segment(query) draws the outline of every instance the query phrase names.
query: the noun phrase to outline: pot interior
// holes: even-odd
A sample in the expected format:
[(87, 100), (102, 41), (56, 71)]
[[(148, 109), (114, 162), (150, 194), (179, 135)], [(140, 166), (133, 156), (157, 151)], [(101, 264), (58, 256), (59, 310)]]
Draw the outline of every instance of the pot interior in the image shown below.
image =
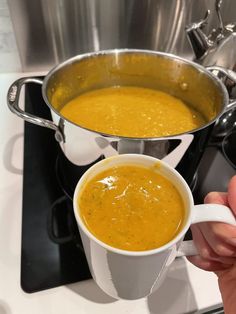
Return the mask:
[(143, 87), (160, 90), (170, 94), (180, 99), (201, 113), (205, 118), (208, 124), (216, 119), (223, 111), (225, 104), (228, 100), (221, 83), (207, 71), (196, 64), (180, 58), (162, 53), (144, 51), (128, 50), (111, 51), (81, 55), (68, 60), (51, 71), (44, 80), (43, 91), (43, 96), (49, 107), (58, 113), (66, 103), (83, 93), (92, 90), (106, 87), (117, 86), (130, 86)]

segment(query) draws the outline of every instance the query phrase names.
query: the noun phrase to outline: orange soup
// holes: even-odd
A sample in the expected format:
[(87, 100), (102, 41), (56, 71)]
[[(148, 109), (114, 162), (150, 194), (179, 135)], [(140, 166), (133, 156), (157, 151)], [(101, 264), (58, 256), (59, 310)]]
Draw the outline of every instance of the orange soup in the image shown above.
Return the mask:
[(203, 116), (192, 108), (188, 106), (180, 100), (164, 92), (152, 89), (137, 87), (110, 87), (91, 91), (83, 94), (69, 102), (62, 108), (61, 113), (64, 117), (78, 125), (99, 132), (114, 135), (129, 137), (136, 137), (141, 138), (167, 136), (183, 133), (203, 126), (206, 122)]
[(79, 195), (78, 203), (82, 220), (88, 229), (95, 237), (113, 247), (126, 250), (137, 251), (143, 251), (157, 248), (171, 241), (180, 232), (185, 216), (185, 210), (183, 201), (178, 191), (171, 182), (151, 168), (145, 168), (140, 166), (130, 165), (117, 166), (100, 173), (84, 184)]

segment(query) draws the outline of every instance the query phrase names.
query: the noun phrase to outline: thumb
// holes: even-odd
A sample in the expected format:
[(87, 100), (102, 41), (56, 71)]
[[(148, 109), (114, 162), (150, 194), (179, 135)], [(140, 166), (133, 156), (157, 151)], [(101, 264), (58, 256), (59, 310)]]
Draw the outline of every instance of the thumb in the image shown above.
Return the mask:
[(228, 202), (231, 209), (235, 216), (236, 216), (236, 175), (232, 177), (229, 183), (228, 188)]
[(228, 197), (227, 193), (223, 192), (209, 192), (206, 196), (204, 200), (204, 203), (209, 204), (219, 204), (228, 206)]

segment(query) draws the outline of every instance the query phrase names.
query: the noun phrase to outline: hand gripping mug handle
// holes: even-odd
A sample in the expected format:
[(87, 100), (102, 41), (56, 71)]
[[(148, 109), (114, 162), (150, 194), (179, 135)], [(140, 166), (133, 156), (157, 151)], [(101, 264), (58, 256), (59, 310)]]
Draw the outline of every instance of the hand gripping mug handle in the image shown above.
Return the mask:
[[(193, 224), (203, 222), (221, 222), (230, 224), (236, 226), (236, 219), (234, 215), (231, 210), (227, 206), (216, 204), (203, 204), (199, 205), (195, 205), (193, 208), (192, 213), (192, 220), (191, 224)], [(187, 256), (198, 255), (198, 252), (192, 240), (188, 241), (183, 241), (180, 246), (177, 253), (177, 257), (183, 256)]]

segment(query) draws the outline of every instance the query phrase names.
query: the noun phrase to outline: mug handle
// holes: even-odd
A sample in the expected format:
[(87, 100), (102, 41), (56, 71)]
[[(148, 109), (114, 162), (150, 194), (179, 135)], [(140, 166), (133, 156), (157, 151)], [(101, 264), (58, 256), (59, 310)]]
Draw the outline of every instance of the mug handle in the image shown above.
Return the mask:
[[(218, 204), (199, 204), (201, 205), (196, 205), (193, 207), (192, 220), (192, 224), (203, 222), (221, 222), (230, 224), (236, 226), (236, 219), (234, 215), (231, 210), (227, 206)], [(188, 241), (183, 241), (180, 246), (177, 252), (177, 257), (198, 255), (198, 252), (192, 240)]]

